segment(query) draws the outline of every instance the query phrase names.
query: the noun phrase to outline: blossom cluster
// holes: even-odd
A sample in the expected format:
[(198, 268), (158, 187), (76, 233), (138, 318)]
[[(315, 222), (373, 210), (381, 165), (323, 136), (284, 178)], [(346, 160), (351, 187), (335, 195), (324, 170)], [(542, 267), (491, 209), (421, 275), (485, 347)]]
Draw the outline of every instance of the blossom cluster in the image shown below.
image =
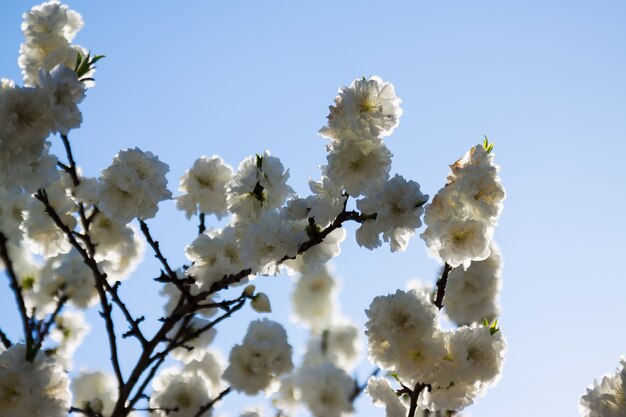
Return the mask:
[(580, 411), (583, 417), (621, 417), (626, 415), (626, 358), (622, 357), (620, 360), (621, 369), (619, 369), (613, 374), (604, 375), (601, 380), (594, 380), (593, 384), (586, 389), (586, 393), (580, 398)]
[[(385, 142), (398, 125), (402, 112), (394, 86), (375, 75), (341, 88), (320, 133), (329, 143), (319, 179), (309, 181), (310, 195), (299, 196), (288, 183), (290, 173), (279, 158), (268, 150), (246, 157), (235, 170), (218, 156), (200, 156), (180, 179), (178, 196), (168, 189), (168, 165), (155, 155), (138, 148), (121, 149), (96, 178), (83, 175), (71, 152), (70, 132), (82, 124), (80, 105), (94, 78), (94, 64), (101, 58), (72, 43), (83, 23), (79, 14), (55, 0), (34, 7), (26, 13), (22, 24), (25, 39), (20, 49), (23, 87), (3, 78), (0, 85), (0, 259), (14, 291), (24, 326), (24, 345), (0, 340), (0, 410), (9, 417), (29, 416), (61, 417), (71, 408), (88, 416), (123, 417), (136, 414), (140, 400), (154, 416), (193, 417), (212, 412), (213, 404), (232, 391), (256, 396), (260, 391), (272, 395), (272, 404), (286, 416), (303, 406), (315, 417), (339, 417), (354, 410), (354, 401), (366, 386), (351, 375), (360, 357), (360, 328), (342, 315), (338, 301), (338, 282), (328, 265), (347, 236), (344, 222), (357, 222), (356, 242), (369, 250), (388, 242), (391, 252), (404, 251), (424, 220), (427, 227), (422, 236), (431, 252), (444, 262), (447, 282), (445, 313), (460, 328), (443, 330), (439, 317), (446, 280), (442, 276), (435, 300), (429, 291), (398, 292), (375, 298), (366, 313), (369, 359), (408, 391), (394, 391), (386, 378), (371, 377), (367, 391), (377, 404), (386, 404), (388, 416), (462, 409), (499, 378), (507, 343), (494, 321), (499, 314), (501, 258), (492, 238), (505, 195), (489, 143), (474, 147), (453, 166), (446, 185), (429, 204), (418, 183), (391, 172), (392, 155)], [(300, 363), (294, 364), (292, 347), (281, 323), (261, 318), (250, 323), (242, 342), (230, 350), (227, 362), (213, 346), (217, 325), (248, 304), (258, 313), (270, 312), (270, 297), (248, 284), (239, 297), (229, 299), (231, 292), (221, 292), (251, 281), (260, 275), (277, 275), (286, 272), (296, 277), (291, 319), (307, 328), (308, 337)], [(163, 266), (157, 281), (163, 284), (164, 315), (154, 336), (147, 336), (140, 324), (146, 317), (133, 317), (117, 289), (134, 271), (148, 245)], [(187, 219), (198, 219), (199, 233), (184, 250), (189, 264), (171, 267), (145, 222), (157, 216), (160, 204), (171, 199)], [(75, 371), (72, 356), (90, 329), (83, 311), (99, 304), (108, 338), (113, 374), (87, 369), (75, 373), (71, 385), (68, 374)], [(129, 378), (120, 370), (113, 311), (120, 312), (129, 328), (123, 335), (140, 343), (141, 354)], [(49, 152), (51, 141), (57, 133), (66, 152), (67, 163)], [(160, 369), (166, 358), (176, 360), (169, 368)], [(244, 415), (260, 415), (261, 411), (246, 411)], [(417, 408), (406, 404), (406, 393)], [(209, 215), (222, 223), (210, 223)]]
[(472, 261), (482, 261), (490, 255), (490, 245), (496, 224), (502, 210), (505, 193), (498, 175), (499, 167), (495, 164), (491, 146), (485, 138), (485, 144), (475, 146), (462, 158), (450, 166), (451, 170), (447, 184), (440, 189), (426, 209), (424, 220), (427, 227), (421, 236), (433, 257), (440, 259), (452, 267), (462, 265), (466, 270)]

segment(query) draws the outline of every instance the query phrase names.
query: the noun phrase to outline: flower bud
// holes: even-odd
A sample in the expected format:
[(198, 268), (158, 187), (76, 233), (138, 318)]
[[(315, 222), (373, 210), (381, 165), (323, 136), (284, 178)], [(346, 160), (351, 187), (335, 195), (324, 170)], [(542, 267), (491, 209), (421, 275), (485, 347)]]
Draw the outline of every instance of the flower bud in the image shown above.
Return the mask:
[(252, 308), (259, 313), (267, 313), (271, 312), (271, 307), (270, 302), (268, 296), (264, 293), (259, 293), (255, 295), (251, 303)]
[(246, 286), (242, 294), (248, 297), (252, 297), (254, 294), (256, 289), (255, 285), (249, 284), (251, 285)]

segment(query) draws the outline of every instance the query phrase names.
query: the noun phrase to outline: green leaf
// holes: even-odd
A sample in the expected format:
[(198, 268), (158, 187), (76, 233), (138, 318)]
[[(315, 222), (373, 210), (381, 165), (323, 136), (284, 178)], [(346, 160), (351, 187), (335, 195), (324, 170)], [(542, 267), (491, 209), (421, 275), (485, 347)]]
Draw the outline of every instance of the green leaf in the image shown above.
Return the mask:
[(484, 136), (484, 139), (482, 145), (485, 150), (488, 154), (491, 153), (494, 147), (494, 143), (492, 142), (490, 143), (488, 138), (485, 134)]

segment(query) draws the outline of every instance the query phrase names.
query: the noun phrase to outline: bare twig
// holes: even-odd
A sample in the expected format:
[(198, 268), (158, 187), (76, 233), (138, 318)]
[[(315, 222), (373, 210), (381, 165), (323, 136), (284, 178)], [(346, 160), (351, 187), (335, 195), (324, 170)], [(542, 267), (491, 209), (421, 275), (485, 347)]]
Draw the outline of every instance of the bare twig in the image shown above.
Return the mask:
[(356, 398), (358, 398), (367, 386), (368, 382), (371, 377), (375, 377), (380, 372), (380, 368), (377, 367), (365, 380), (362, 384), (358, 384), (358, 383), (355, 377), (355, 385), (354, 390), (351, 396), (350, 397), (350, 402), (354, 402)]
[(172, 283), (183, 293), (185, 297), (190, 297), (189, 290), (185, 286), (183, 282), (177, 275), (171, 267), (163, 254), (160, 249), (159, 242), (153, 239), (148, 226), (143, 220), (139, 220), (141, 230), (154, 253), (156, 258), (160, 261), (171, 283)]
[(452, 269), (450, 265), (446, 263), (442, 272), (441, 278), (437, 282), (437, 291), (436, 296), (434, 302), (434, 304), (440, 311), (443, 307), (443, 303), (447, 284), (449, 274)]
[(215, 398), (208, 403), (201, 407), (194, 417), (200, 417), (206, 412), (212, 408), (214, 404), (222, 399), (231, 392), (231, 387), (229, 387), (224, 390)]
[(34, 350), (34, 354), (41, 349), (43, 343), (46, 337), (51, 329), (56, 319), (56, 318), (63, 308), (68, 299), (67, 295), (62, 295), (57, 301), (56, 307), (52, 314), (44, 321), (42, 320), (39, 324), (37, 334), (37, 339), (35, 343)]
[(199, 218), (198, 233), (199, 235), (203, 233), (206, 229), (205, 222), (205, 213), (201, 212), (199, 214)]
[(406, 417), (414, 417), (417, 410), (417, 404), (419, 397), (420, 393), (425, 389), (430, 389), (430, 385), (426, 384), (417, 383), (412, 391), (410, 390), (409, 397), (410, 395), (410, 404), (408, 413)]
[(7, 349), (11, 347), (12, 346), (12, 342), (10, 340), (2, 330), (0, 328), (0, 341), (5, 348)]
[[(45, 211), (54, 222), (64, 233), (72, 245), (81, 255), (85, 263), (91, 270), (96, 282), (95, 286), (98, 293), (102, 310), (100, 314), (104, 318), (110, 347), (112, 365), (118, 382), (118, 388), (124, 384), (117, 351), (117, 342), (112, 315), (112, 307), (108, 300), (105, 289), (105, 285), (109, 285), (106, 279), (106, 274), (100, 271), (96, 262), (79, 243), (74, 236), (71, 229), (65, 225), (54, 208), (50, 204), (45, 190), (39, 190), (35, 197), (44, 204)], [(86, 242), (90, 242), (88, 238)]]
[(26, 348), (27, 355), (29, 360), (33, 358), (32, 353), (33, 344), (32, 323), (31, 319), (28, 314), (21, 287), (10, 256), (8, 252), (8, 238), (0, 231), (0, 258), (4, 264), (10, 283), (9, 283), (14, 295), (18, 308), (22, 323), (25, 340), (27, 349)]

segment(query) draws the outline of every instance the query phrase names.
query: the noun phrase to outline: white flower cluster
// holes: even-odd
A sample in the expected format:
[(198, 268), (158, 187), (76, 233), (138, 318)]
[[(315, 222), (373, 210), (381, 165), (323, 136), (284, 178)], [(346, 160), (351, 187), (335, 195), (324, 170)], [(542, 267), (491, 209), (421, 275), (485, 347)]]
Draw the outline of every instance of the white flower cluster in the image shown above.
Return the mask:
[(390, 135), (398, 124), (402, 111), (400, 107), (400, 99), (395, 96), (394, 87), (389, 83), (383, 82), (381, 78), (375, 76), (368, 79), (355, 80), (349, 87), (343, 87), (336, 98), (334, 106), (330, 106), (330, 113), (328, 117), (328, 125), (320, 130), (321, 134), (332, 141), (327, 147), (329, 152), (327, 159), (326, 175), (349, 194), (356, 197), (365, 194), (382, 186), (388, 180), (392, 155), (383, 142), (381, 137)]
[(137, 148), (121, 150), (115, 157), (111, 165), (102, 172), (99, 181), (99, 207), (109, 218), (126, 224), (134, 218), (142, 220), (154, 217), (158, 209), (158, 202), (171, 198), (171, 192), (167, 190), (167, 180), (165, 175), (170, 168), (150, 152), (144, 152)]
[(580, 398), (580, 411), (583, 417), (622, 417), (626, 416), (626, 357), (621, 357), (620, 362), (621, 368), (614, 374), (604, 375), (600, 381), (594, 380), (593, 384), (587, 388), (586, 393)]
[(500, 373), (506, 348), (506, 343), (500, 331), (494, 326), (479, 325), (463, 326), (453, 331), (443, 331), (439, 325), (437, 309), (425, 293), (413, 290), (406, 292), (398, 290), (395, 294), (375, 298), (366, 313), (369, 319), (366, 324), (370, 359), (384, 369), (395, 373), (404, 385), (412, 387), (419, 383), (431, 386), (420, 394), (420, 406), (432, 411), (461, 409), (473, 402), (474, 398), (480, 394), (497, 379)]
[(358, 201), (357, 206), (365, 215), (375, 213), (375, 219), (367, 219), (356, 232), (357, 242), (362, 246), (371, 249), (379, 247), (382, 243), (379, 237), (382, 233), (383, 240), (390, 243), (391, 251), (403, 251), (406, 247), (410, 238), (422, 224), (421, 217), (424, 211), (423, 207), (429, 197), (421, 193), (419, 184), (413, 181), (407, 181), (402, 176), (396, 175), (374, 194)]
[(264, 319), (251, 322), (241, 345), (237, 345), (231, 350), (229, 358), (229, 365), (223, 373), (223, 379), (229, 383), (233, 389), (250, 395), (254, 395), (263, 390), (270, 389), (277, 377), (293, 370), (292, 355), (292, 348), (287, 341), (287, 335), (284, 329), (279, 323)]
[(87, 55), (81, 46), (70, 44), (83, 25), (82, 17), (76, 12), (54, 0), (46, 2), (34, 7), (23, 16), (22, 30), (25, 40), (20, 49), (19, 65), (22, 69), (25, 84), (31, 86), (38, 84), (40, 80), (39, 78), (40, 70), (50, 71), (59, 65), (73, 68), (77, 60), (77, 55)]
[(493, 162), (494, 156), (489, 145), (486, 141), (485, 144), (475, 146), (461, 159), (452, 165), (447, 185), (440, 190), (427, 207), (424, 220), (428, 228), (421, 234), (431, 255), (453, 267), (461, 265), (467, 268), (472, 261), (486, 260), (490, 253), (489, 247), (497, 221), (502, 210), (505, 193), (498, 176), (499, 167)]
[(287, 183), (289, 175), (278, 158), (270, 155), (267, 150), (261, 155), (251, 156), (242, 161), (229, 186), (228, 203), (228, 210), (237, 217), (239, 221), (247, 222), (259, 219), (265, 211), (281, 207), (289, 197), (296, 195), (293, 190)]
[(21, 46), (19, 62), (24, 78), (24, 87), (16, 86), (11, 80), (0, 79), (0, 184), (8, 188), (19, 187), (30, 193), (47, 186), (59, 176), (56, 172), (56, 158), (48, 154), (49, 143), (45, 140), (52, 131), (65, 134), (82, 124), (82, 115), (77, 105), (85, 98), (85, 83), (79, 79), (74, 69), (79, 54), (82, 58), (87, 54), (79, 47), (70, 43), (83, 24), (80, 15), (55, 1), (49, 1), (33, 8), (25, 14), (22, 25), (25, 41)]
[(71, 396), (69, 388), (69, 380), (61, 366), (52, 359), (47, 357), (40, 351), (31, 362), (26, 359), (27, 354), (25, 345), (19, 344), (11, 347), (0, 354), (0, 408), (3, 417), (65, 417), (70, 406)]
[(500, 315), (500, 310), (498, 299), (502, 283), (502, 262), (500, 252), (496, 244), (492, 240), (489, 257), (482, 261), (473, 261), (466, 271), (462, 268), (454, 268), (449, 274), (445, 299), (445, 311), (449, 319), (458, 325), (469, 325), (473, 323), (482, 323), (485, 319), (491, 323)]
[(179, 189), (183, 194), (177, 198), (177, 207), (185, 212), (188, 219), (196, 213), (215, 214), (219, 219), (227, 212), (226, 189), (232, 177), (232, 170), (219, 156), (214, 156), (210, 158), (202, 157), (196, 160), (193, 165), (180, 180), (180, 184)]
[(114, 379), (111, 375), (97, 371), (95, 372), (81, 372), (73, 378), (71, 385), (73, 396), (73, 404), (77, 407), (81, 409), (104, 415), (110, 415), (114, 408), (117, 391), (116, 383)]
[(313, 416), (319, 417), (334, 416), (338, 417), (354, 410), (352, 405), (356, 381), (347, 373), (352, 371), (359, 358), (359, 329), (341, 317), (337, 300), (336, 281), (325, 267), (313, 273), (301, 276), (298, 280), (292, 298), (294, 314), (293, 320), (308, 326), (311, 330), (301, 365), (291, 374), (280, 379), (280, 387), (273, 400), (276, 407), (288, 415), (293, 415), (299, 406), (305, 406)]

